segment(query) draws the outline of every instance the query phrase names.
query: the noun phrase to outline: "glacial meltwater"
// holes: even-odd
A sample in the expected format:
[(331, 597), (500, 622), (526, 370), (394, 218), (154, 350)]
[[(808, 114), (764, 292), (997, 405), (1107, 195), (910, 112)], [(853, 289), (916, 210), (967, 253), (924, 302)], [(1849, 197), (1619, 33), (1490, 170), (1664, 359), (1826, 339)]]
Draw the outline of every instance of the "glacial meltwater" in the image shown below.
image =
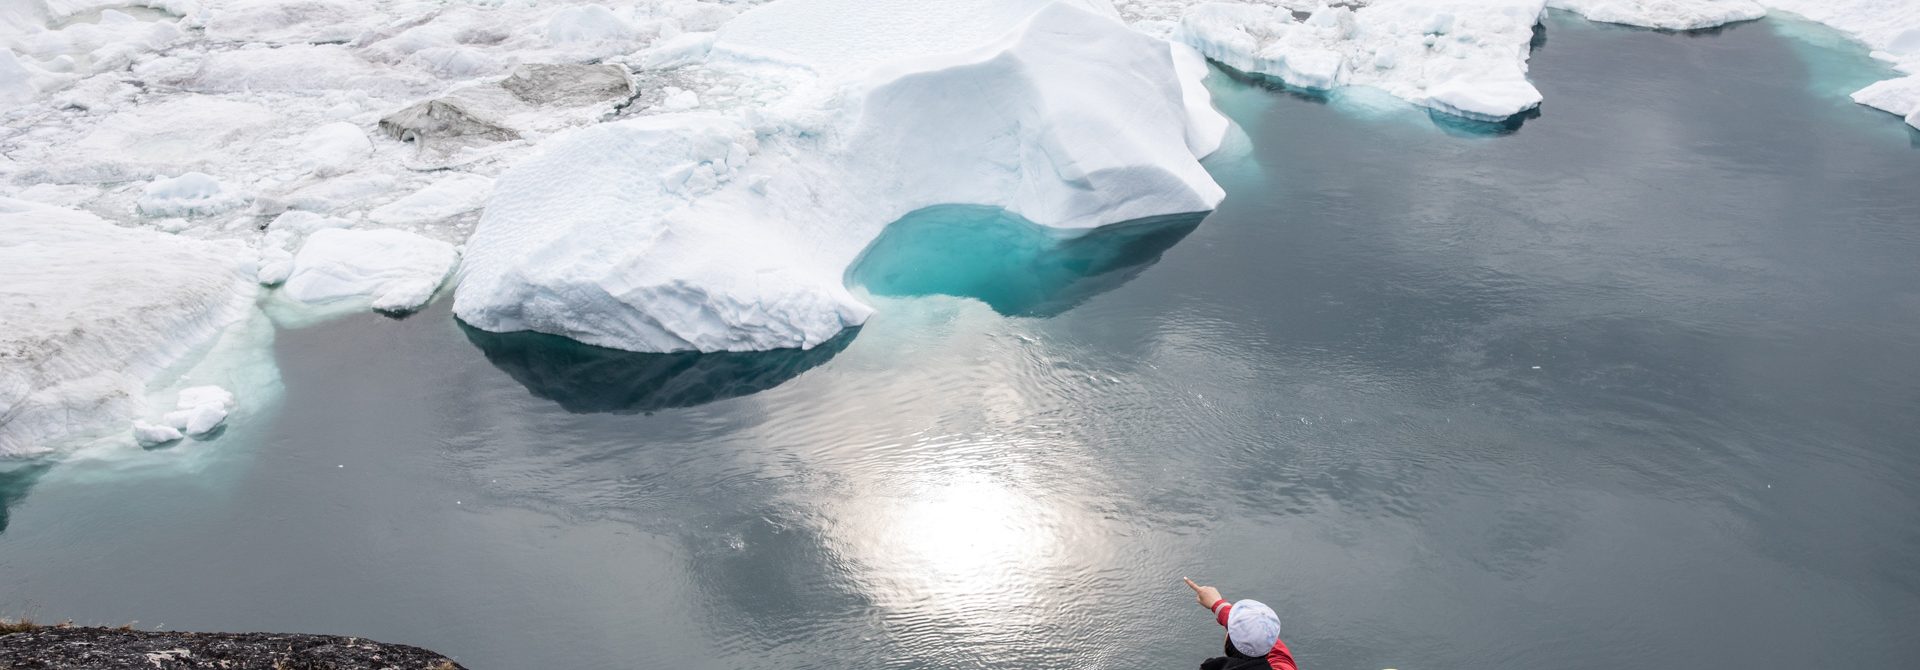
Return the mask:
[(1179, 581), (1183, 575), (1274, 606), (1302, 668), (1900, 668), (1920, 656), (1920, 132), (1843, 94), (1889, 73), (1825, 30), (1775, 18), (1695, 35), (1605, 27), (1555, 13), (1535, 42), (1531, 76), (1547, 99), (1540, 114), (1505, 124), (1460, 124), (1360, 91), (1306, 94), (1216, 72), (1209, 85), (1246, 136), (1207, 163), (1229, 197), (1204, 221), (1158, 221), (1084, 240), (1058, 240), (1003, 212), (934, 208), (898, 224), (848, 276), (879, 309), (867, 325), (810, 352), (645, 356), (585, 347), (552, 337), (467, 330), (440, 304), (404, 320), (364, 314), (278, 332), (273, 346), (285, 392), (214, 440), (144, 455), (182, 467), (134, 467), (96, 458), (7, 469), (0, 483), (0, 614), (152, 628), (349, 634), (427, 647), (475, 668), (1191, 668), (1220, 649), (1220, 632)]

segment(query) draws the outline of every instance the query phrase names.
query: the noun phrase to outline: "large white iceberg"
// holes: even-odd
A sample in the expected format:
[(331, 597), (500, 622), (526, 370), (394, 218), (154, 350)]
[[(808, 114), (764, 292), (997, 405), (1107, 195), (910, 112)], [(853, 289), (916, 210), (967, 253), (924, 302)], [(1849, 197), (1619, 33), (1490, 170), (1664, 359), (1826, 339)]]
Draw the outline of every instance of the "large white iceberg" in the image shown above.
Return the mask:
[(456, 294), (455, 313), (470, 325), (497, 332), (531, 330), (634, 351), (808, 349), (865, 320), (871, 311), (843, 283), (846, 269), (885, 226), (915, 210), (944, 203), (994, 206), (1069, 232), (1145, 217), (1211, 210), (1224, 195), (1197, 160), (1216, 146), (1225, 124), (1195, 90), (1205, 70), (1181, 61), (1165, 42), (1131, 31), (1097, 3), (989, 0), (929, 4), (907, 0), (787, 0), (747, 11), (720, 33), (710, 56), (726, 66), (795, 69), (794, 77), (818, 77), (819, 102), (754, 115), (672, 114), (594, 126), (550, 141), (541, 153), (503, 174), (468, 246)]
[(250, 314), (257, 290), (244, 246), (230, 242), (211, 242), (115, 226), (83, 212), (0, 198), (0, 457), (44, 452), (56, 443), (125, 428), (134, 417), (145, 415), (145, 392), (150, 379), (209, 344), (227, 327)]
[(1382, 0), (1357, 8), (1320, 5), (1302, 19), (1289, 9), (1256, 4), (1211, 2), (1189, 7), (1171, 36), (1211, 58), (1242, 71), (1275, 77), (1290, 85), (1316, 90), (1350, 85), (1375, 87), (1416, 104), (1475, 120), (1498, 121), (1535, 108), (1542, 102), (1540, 92), (1525, 78), (1532, 31), (1544, 10), (1546, 0)]

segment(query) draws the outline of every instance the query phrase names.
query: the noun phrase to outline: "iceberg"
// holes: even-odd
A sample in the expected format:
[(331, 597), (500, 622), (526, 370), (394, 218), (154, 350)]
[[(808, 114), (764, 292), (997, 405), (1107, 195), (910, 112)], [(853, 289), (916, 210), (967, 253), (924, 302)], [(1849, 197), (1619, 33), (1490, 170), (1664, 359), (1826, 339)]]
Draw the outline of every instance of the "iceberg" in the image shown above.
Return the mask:
[(1274, 77), (1293, 87), (1324, 90), (1342, 86), (1371, 86), (1421, 106), (1478, 121), (1497, 122), (1538, 107), (1542, 95), (1526, 78), (1532, 31), (1544, 11), (1546, 0), (1384, 0), (1358, 7), (1318, 5), (1303, 20), (1289, 9), (1263, 5), (1218, 2), (1200, 3), (1187, 9), (1171, 36), (1209, 58), (1240, 71)]
[(537, 331), (605, 347), (643, 352), (810, 349), (863, 322), (871, 312), (845, 285), (848, 268), (885, 227), (912, 212), (939, 204), (997, 207), (1070, 236), (1128, 220), (1212, 210), (1224, 195), (1197, 160), (1218, 146), (1227, 123), (1204, 101), (1200, 69), (1165, 42), (1128, 29), (1102, 3), (986, 0), (928, 4), (909, 0), (787, 0), (750, 9), (719, 31), (707, 67), (771, 70), (762, 77), (798, 80), (791, 104), (750, 114), (669, 113), (593, 126), (553, 138), (534, 156), (503, 173), (467, 246), (456, 290), (455, 312), (466, 324), (492, 332)]
[(287, 297), (309, 304), (351, 299), (367, 300), (373, 309), (393, 313), (411, 312), (426, 304), (452, 271), (458, 255), (452, 245), (404, 231), (390, 229), (358, 230), (323, 228), (311, 234), (293, 259), (291, 270), (280, 290)]
[(1766, 8), (1752, 0), (1549, 0), (1549, 7), (1577, 12), (1588, 20), (1667, 30), (1696, 30), (1716, 27), (1731, 23), (1759, 19), (1766, 15)]
[(152, 231), (118, 227), (80, 211), (0, 198), (0, 457), (48, 452), (54, 445), (124, 429), (136, 417), (145, 415), (146, 389), (154, 378), (213, 342), (224, 329), (251, 314), (258, 291), (245, 247), (239, 243), (196, 240)]

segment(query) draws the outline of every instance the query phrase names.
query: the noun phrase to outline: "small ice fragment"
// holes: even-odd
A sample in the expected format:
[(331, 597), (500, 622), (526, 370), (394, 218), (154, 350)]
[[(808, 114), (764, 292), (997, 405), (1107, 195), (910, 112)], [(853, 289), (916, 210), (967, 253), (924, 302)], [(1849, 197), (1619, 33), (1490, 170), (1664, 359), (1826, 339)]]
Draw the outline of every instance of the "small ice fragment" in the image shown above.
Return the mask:
[(151, 447), (176, 441), (183, 439), (183, 434), (172, 426), (152, 424), (144, 421), (136, 420), (133, 424), (133, 433), (138, 444), (142, 447)]

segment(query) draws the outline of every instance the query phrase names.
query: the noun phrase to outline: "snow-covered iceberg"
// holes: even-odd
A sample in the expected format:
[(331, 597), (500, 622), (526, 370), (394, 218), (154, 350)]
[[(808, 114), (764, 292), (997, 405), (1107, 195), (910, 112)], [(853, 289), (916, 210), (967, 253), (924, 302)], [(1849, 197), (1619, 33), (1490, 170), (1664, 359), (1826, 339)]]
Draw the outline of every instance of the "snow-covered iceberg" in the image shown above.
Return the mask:
[(1272, 76), (1291, 86), (1327, 90), (1339, 86), (1372, 86), (1421, 106), (1480, 121), (1499, 121), (1539, 106), (1542, 95), (1526, 78), (1529, 45), (1547, 0), (1382, 0), (1360, 7), (1318, 5), (1310, 13), (1256, 4), (1213, 2), (1197, 4), (1186, 11), (1171, 36), (1213, 59), (1241, 71)]
[(1766, 8), (1752, 0), (1548, 0), (1549, 7), (1577, 12), (1589, 20), (1668, 30), (1695, 30), (1716, 27), (1731, 23), (1759, 19), (1766, 15)]
[(238, 243), (201, 241), (156, 232), (117, 227), (83, 212), (0, 198), (0, 457), (38, 453), (61, 441), (122, 430), (136, 417), (145, 415), (146, 389), (152, 378), (214, 341), (224, 329), (249, 315), (258, 290), (246, 248)]
[(361, 300), (377, 310), (392, 313), (413, 311), (426, 304), (451, 272), (457, 258), (456, 250), (449, 244), (404, 231), (391, 229), (357, 230), (326, 228), (313, 233), (292, 260), (290, 272), (281, 290), (285, 296), (306, 303), (322, 303), (344, 300)]
[(1103, 3), (1030, 0), (972, 0), (929, 4), (910, 0), (786, 0), (747, 11), (719, 33), (710, 51), (709, 67), (759, 69), (761, 79), (792, 78), (795, 104), (743, 114), (669, 114), (593, 126), (550, 141), (538, 155), (503, 173), (465, 252), (454, 308), (461, 320), (490, 332), (537, 331), (629, 351), (741, 351), (815, 347), (871, 313), (845, 286), (847, 268), (888, 224), (924, 207), (957, 204), (996, 207), (1069, 233), (1140, 218), (1211, 210), (1224, 195), (1197, 160), (1217, 147), (1227, 123), (1206, 102), (1198, 59), (1124, 26)]

